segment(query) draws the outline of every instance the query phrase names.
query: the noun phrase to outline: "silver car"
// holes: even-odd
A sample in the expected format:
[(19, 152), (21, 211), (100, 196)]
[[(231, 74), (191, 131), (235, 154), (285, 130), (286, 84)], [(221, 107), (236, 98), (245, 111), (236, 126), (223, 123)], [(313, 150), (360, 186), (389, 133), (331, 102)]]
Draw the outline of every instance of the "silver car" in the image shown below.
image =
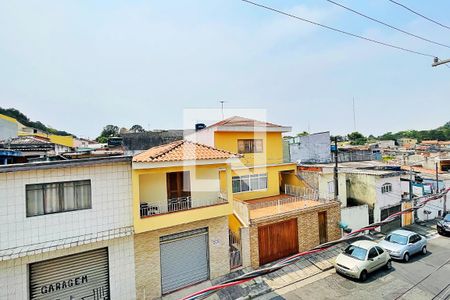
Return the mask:
[(427, 242), (426, 238), (414, 232), (409, 231), (400, 229), (389, 233), (379, 244), (382, 248), (386, 249), (392, 258), (408, 262), (411, 256), (417, 253), (427, 254)]

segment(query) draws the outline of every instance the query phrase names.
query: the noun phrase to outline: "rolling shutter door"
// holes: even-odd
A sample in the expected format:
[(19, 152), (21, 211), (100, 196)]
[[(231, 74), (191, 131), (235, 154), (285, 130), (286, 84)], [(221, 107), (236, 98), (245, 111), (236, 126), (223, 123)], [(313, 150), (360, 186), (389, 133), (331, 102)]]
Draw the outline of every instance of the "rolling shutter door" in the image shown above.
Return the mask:
[[(402, 224), (401, 223), (402, 217), (401, 219), (401, 216), (395, 219), (395, 220), (391, 222), (381, 226), (381, 232), (386, 234), (396, 229), (400, 228)], [(384, 209), (381, 210), (381, 221), (388, 217), (389, 216), (394, 213), (400, 212), (401, 210), (401, 205), (396, 205), (398, 206), (394, 206)]]
[(176, 234), (160, 238), (161, 268), (161, 275), (162, 293), (166, 294), (184, 287), (207, 280), (209, 278), (208, 249), (208, 239), (207, 228), (193, 231)]
[(31, 264), (29, 269), (30, 279), (30, 299), (110, 299), (108, 261), (108, 248), (104, 248), (96, 250), (44, 261)]

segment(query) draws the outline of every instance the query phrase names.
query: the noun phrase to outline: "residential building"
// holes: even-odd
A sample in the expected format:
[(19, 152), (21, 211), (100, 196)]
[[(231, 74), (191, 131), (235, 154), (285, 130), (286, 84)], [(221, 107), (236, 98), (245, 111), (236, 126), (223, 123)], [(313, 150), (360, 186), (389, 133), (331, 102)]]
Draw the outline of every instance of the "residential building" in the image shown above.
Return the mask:
[(129, 155), (135, 155), (148, 149), (154, 147), (170, 143), (179, 140), (183, 140), (184, 136), (184, 130), (154, 130), (152, 131), (138, 132), (134, 132), (126, 133), (121, 135), (123, 139), (123, 145), (125, 149), (125, 153)]
[[(341, 222), (353, 230), (384, 219), (390, 214), (401, 210), (402, 192), (400, 182), (400, 176), (404, 173), (399, 166), (390, 166), (378, 161), (364, 161), (362, 162), (351, 162), (339, 163), (338, 168), (338, 198), (342, 205), (341, 212)], [(334, 191), (334, 164), (300, 164), (298, 167), (299, 176), (304, 180), (313, 188), (318, 190), (321, 197), (326, 197), (330, 198)], [(396, 221), (381, 228), (384, 232), (396, 227), (401, 227), (401, 220), (397, 219)]]
[(0, 299), (135, 299), (134, 252), (132, 212), (131, 171), (131, 157), (115, 157), (111, 158), (28, 163), (0, 166)]
[[(249, 265), (256, 267), (301, 251), (309, 249), (321, 243), (339, 238), (341, 234), (338, 224), (340, 220), (340, 205), (337, 201), (329, 200), (319, 200), (318, 194), (313, 190), (308, 188), (301, 179), (296, 176), (296, 163), (283, 163), (283, 142), (282, 133), (289, 132), (292, 128), (267, 122), (254, 120), (236, 116), (218, 122), (196, 132), (186, 138), (231, 152), (236, 152), (242, 155), (239, 161), (231, 165), (233, 204), (233, 214), (229, 219), (230, 231), (241, 239), (243, 267)], [(221, 178), (226, 175), (222, 171)], [(277, 239), (277, 243), (270, 242)]]
[(10, 117), (2, 114), (0, 114), (0, 141), (4, 140), (8, 140), (17, 137), (18, 130), (19, 126), (17, 121), (16, 120), (16, 119)]
[(377, 141), (376, 143), (380, 149), (392, 149), (396, 148), (395, 141), (393, 140), (379, 140), (381, 141)]
[[(239, 156), (235, 153), (188, 141), (182, 140), (151, 148), (133, 157), (133, 210), (135, 233), (134, 239), (137, 299), (152, 299), (200, 282), (230, 273), (230, 249), (228, 225), (228, 218), (232, 213), (232, 177), (231, 164), (239, 162)], [(221, 173), (224, 181), (221, 183)]]
[(409, 149), (410, 148), (414, 148), (418, 142), (417, 139), (411, 138), (401, 138), (397, 140), (397, 144), (401, 147)]
[(331, 161), (331, 157), (330, 132), (320, 132), (297, 137), (287, 138), (289, 150), (289, 155), (288, 162), (307, 163), (327, 163)]
[(67, 152), (71, 150), (71, 148), (60, 144), (52, 143), (49, 138), (38, 136), (19, 136), (6, 141), (0, 142), (0, 147), (11, 150), (16, 151), (20, 151), (24, 157), (30, 160), (45, 160), (51, 157)]

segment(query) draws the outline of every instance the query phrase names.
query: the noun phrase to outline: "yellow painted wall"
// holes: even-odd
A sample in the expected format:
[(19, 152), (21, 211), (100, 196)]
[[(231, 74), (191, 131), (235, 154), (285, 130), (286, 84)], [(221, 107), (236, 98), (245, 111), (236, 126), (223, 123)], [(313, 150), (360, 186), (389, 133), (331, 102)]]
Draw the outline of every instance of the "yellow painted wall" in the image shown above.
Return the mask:
[[(229, 199), (228, 203), (217, 205), (164, 214), (145, 218), (141, 218), (139, 208), (140, 202), (158, 203), (167, 203), (166, 172), (190, 171), (191, 193), (193, 200), (198, 199), (217, 199), (218, 193), (221, 191), (231, 196), (231, 168), (225, 164), (219, 165), (213, 165), (191, 166), (133, 170), (132, 180), (133, 184), (133, 212), (135, 231), (137, 233), (154, 230), (216, 217), (232, 215), (232, 199)], [(223, 191), (220, 187), (219, 169), (225, 169), (224, 174), (225, 182)]]
[(0, 118), (13, 123), (18, 123), (17, 120), (11, 117), (1, 114), (0, 113)]
[(240, 235), (240, 229), (242, 226), (242, 225), (238, 218), (233, 214), (232, 214), (228, 216), (228, 220), (229, 228), (238, 238)]
[(74, 140), (73, 136), (65, 136), (49, 134), (39, 133), (19, 132), (18, 135), (21, 136), (36, 136), (41, 137), (48, 138), (52, 143), (69, 147), (74, 147)]
[(238, 139), (263, 139), (263, 153), (253, 153), (245, 154), (241, 160), (242, 163), (247, 166), (261, 165), (283, 163), (283, 145), (281, 132), (215, 132), (214, 141), (216, 148), (227, 150), (238, 154)]

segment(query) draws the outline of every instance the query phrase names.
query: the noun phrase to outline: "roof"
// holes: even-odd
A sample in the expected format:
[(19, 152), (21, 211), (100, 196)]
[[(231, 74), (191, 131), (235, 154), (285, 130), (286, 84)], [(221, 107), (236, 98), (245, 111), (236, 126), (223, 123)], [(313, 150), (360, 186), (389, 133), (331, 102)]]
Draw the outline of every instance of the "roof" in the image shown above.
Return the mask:
[(360, 241), (353, 242), (352, 245), (366, 249), (368, 249), (374, 246), (378, 245), (378, 244), (372, 241), (364, 240), (358, 240)]
[(240, 155), (227, 151), (218, 149), (205, 145), (185, 140), (177, 141), (164, 145), (151, 148), (133, 157), (133, 162), (166, 162), (173, 161), (196, 160), (206, 160), (221, 159), (238, 158)]
[(410, 231), (402, 229), (397, 229), (399, 230), (395, 230), (389, 233), (390, 234), (397, 234), (402, 236), (406, 236), (407, 237), (415, 233), (415, 232)]
[(113, 157), (92, 158), (82, 159), (73, 159), (53, 161), (34, 162), (30, 163), (24, 163), (5, 165), (0, 165), (0, 173), (14, 172), (19, 171), (24, 171), (40, 169), (45, 169), (62, 168), (73, 167), (88, 166), (98, 164), (114, 163), (125, 162), (130, 162), (132, 157), (126, 156), (115, 156)]
[(234, 116), (215, 123), (205, 128), (217, 128), (221, 129), (225, 131), (237, 131), (232, 128), (242, 131), (243, 127), (247, 131), (253, 131), (257, 128), (264, 128), (264, 130), (268, 131), (283, 132), (287, 132), (291, 131), (291, 127), (288, 127), (271, 123), (238, 116)]

